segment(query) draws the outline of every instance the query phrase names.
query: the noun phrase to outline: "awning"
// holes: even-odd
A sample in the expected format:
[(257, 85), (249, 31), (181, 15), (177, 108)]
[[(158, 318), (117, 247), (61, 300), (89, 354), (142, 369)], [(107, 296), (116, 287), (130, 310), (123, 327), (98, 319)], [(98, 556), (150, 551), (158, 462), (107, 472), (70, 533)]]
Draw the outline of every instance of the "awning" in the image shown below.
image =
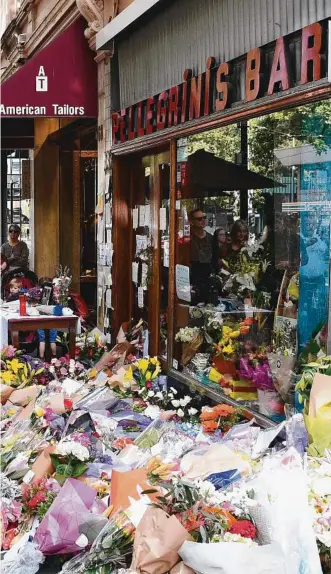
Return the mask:
[(86, 23), (83, 19), (79, 18), (25, 64), (12, 76), (1, 85), (1, 117), (97, 117), (98, 113), (97, 80), (97, 65), (94, 59), (94, 52), (90, 49), (84, 34)]
[(188, 157), (187, 166), (187, 183), (183, 187), (183, 198), (187, 197), (185, 192), (189, 191), (192, 197), (211, 197), (226, 194), (226, 192), (241, 190), (268, 189), (272, 189), (276, 186), (283, 186), (271, 179), (250, 170), (242, 166), (227, 161), (203, 150), (198, 150)]

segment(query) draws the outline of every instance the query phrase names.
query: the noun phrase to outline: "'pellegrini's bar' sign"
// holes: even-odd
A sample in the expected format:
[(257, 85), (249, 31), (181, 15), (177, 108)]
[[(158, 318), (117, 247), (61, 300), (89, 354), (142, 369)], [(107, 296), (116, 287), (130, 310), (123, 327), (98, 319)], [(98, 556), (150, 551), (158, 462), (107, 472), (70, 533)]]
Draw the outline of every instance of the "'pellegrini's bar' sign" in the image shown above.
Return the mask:
[(130, 140), (168, 128), (224, 110), (235, 104), (252, 102), (258, 98), (287, 90), (298, 85), (319, 80), (326, 76), (327, 70), (326, 62), (328, 30), (328, 21), (307, 26), (302, 30), (286, 37), (281, 37), (264, 48), (253, 49), (245, 56), (231, 62), (216, 64), (214, 58), (208, 57), (206, 64), (206, 72), (192, 78), (191, 70), (184, 70), (183, 83), (120, 111), (112, 114), (112, 135), (114, 144)]

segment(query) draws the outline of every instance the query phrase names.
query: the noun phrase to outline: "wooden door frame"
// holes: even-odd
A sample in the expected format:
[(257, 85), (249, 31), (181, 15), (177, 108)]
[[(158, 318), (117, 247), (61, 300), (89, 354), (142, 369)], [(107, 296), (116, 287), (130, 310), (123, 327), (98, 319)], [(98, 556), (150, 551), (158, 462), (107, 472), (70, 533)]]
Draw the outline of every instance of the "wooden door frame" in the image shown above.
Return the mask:
[(114, 251), (112, 271), (113, 288), (112, 338), (114, 342), (122, 323), (129, 323), (132, 317), (133, 299), (132, 276), (132, 263), (134, 255), (132, 220), (132, 209), (135, 205), (136, 201), (137, 180), (135, 176), (140, 168), (143, 157), (150, 156), (151, 174), (150, 186), (151, 224), (150, 233), (154, 249), (153, 254), (153, 260), (152, 279), (149, 287), (148, 298), (153, 305), (149, 305), (148, 320), (148, 326), (150, 334), (150, 354), (157, 356), (159, 351), (160, 323), (160, 286), (161, 282), (160, 239), (159, 219), (161, 200), (161, 191), (159, 170), (162, 163), (170, 163), (170, 151), (167, 145), (166, 149), (157, 149), (143, 153), (113, 158), (113, 247)]

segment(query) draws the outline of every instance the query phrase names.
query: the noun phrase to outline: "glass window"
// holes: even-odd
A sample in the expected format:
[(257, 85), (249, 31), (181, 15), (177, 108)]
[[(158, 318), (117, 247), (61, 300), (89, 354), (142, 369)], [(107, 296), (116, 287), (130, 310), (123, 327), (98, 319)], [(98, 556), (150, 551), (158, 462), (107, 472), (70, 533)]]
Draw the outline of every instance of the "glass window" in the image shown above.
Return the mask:
[(277, 421), (284, 419), (284, 402), (294, 402), (293, 374), (301, 354), (306, 352), (313, 339), (318, 345), (317, 353), (326, 351), (329, 299), (331, 175), (331, 105), (329, 100), (257, 118), (241, 124), (221, 128), (182, 139), (177, 141), (176, 262), (176, 297), (174, 313), (175, 337), (175, 363), (187, 374)]
[(20, 239), (26, 242), (31, 255), (31, 211), (32, 207), (31, 202), (31, 168), (28, 150), (14, 150), (5, 152), (7, 156), (7, 230), (13, 222), (21, 227), (21, 234)]

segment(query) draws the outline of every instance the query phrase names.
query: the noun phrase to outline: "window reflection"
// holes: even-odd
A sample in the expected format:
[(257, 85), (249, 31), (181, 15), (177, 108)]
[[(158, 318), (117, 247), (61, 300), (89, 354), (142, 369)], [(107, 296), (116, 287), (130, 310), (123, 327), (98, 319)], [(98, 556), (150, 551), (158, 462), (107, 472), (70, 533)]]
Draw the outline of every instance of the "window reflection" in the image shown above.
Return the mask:
[(284, 418), (284, 402), (294, 402), (295, 371), (298, 359), (312, 339), (318, 340), (319, 352), (326, 352), (329, 299), (331, 173), (331, 113), (330, 100), (252, 120), (243, 126), (230, 126), (179, 140), (177, 150), (176, 255), (176, 288), (175, 323), (176, 357), (186, 373), (277, 420)]

